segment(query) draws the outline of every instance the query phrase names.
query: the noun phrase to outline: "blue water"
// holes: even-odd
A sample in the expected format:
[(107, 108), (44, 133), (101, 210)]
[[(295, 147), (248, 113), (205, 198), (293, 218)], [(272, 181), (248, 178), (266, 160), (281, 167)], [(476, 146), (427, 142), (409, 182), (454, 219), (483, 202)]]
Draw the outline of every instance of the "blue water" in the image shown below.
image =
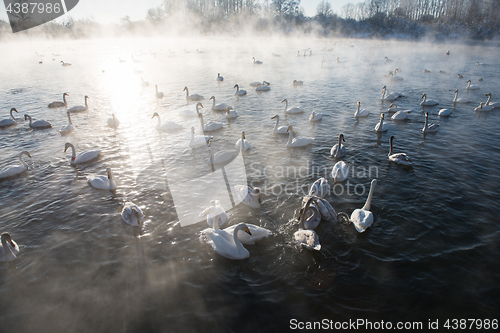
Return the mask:
[[(11, 42), (0, 45), (0, 118), (6, 118), (11, 107), (16, 107), (21, 118), (25, 113), (53, 124), (52, 130), (31, 131), (26, 121), (0, 131), (0, 166), (16, 163), (19, 152), (27, 149), (33, 157), (33, 164), (24, 176), (0, 182), (1, 232), (9, 232), (22, 249), (14, 265), (0, 264), (0, 327), (5, 330), (49, 332), (214, 331), (247, 332), (288, 330), (291, 318), (306, 321), (362, 319), (391, 321), (459, 318), (499, 318), (499, 254), (498, 199), (500, 195), (498, 109), (486, 114), (472, 111), (491, 92), (493, 101), (500, 101), (500, 67), (498, 44), (443, 44), (354, 40), (266, 39), (147, 39)], [(231, 223), (253, 223), (272, 230), (272, 237), (249, 247), (250, 259), (234, 262), (216, 255), (208, 244), (200, 241), (199, 232), (206, 227), (205, 221), (181, 228), (169, 186), (175, 180), (210, 173), (206, 149), (191, 150), (186, 144), (193, 121), (180, 117), (177, 110), (194, 109), (194, 103), (186, 104), (184, 87), (204, 96), (204, 119), (222, 122), (225, 128), (214, 133), (214, 150), (232, 150), (243, 129), (253, 148), (244, 155), (248, 182), (263, 189), (260, 211), (241, 205), (229, 210)], [(326, 198), (336, 210), (350, 213), (364, 204), (372, 177), (378, 179), (371, 207), (376, 222), (362, 235), (351, 224), (321, 224), (317, 230), (322, 246), (321, 252), (309, 252), (295, 243), (292, 235), (299, 227), (293, 216), (300, 207), (301, 191), (322, 175), (334, 185), (330, 173), (335, 162), (328, 152), (343, 132), (348, 153), (343, 160), (357, 172)], [(394, 104), (413, 110), (405, 123), (394, 123), (386, 113), (389, 131), (378, 136), (373, 128), (390, 103), (380, 101), (382, 85), (405, 94)], [(63, 92), (69, 93), (68, 106), (83, 104), (83, 95), (89, 95), (90, 113), (71, 116), (77, 130), (64, 138), (57, 130), (68, 122), (64, 109), (47, 109), (47, 104), (61, 98)], [(310, 147), (287, 150), (287, 136), (273, 136), (274, 115), (279, 113), (283, 124), (292, 124), (298, 135), (316, 138)], [(125, 225), (119, 216), (124, 199), (137, 203), (147, 216), (140, 232)], [(73, 142), (78, 150), (102, 149), (102, 156), (94, 162), (72, 168), (69, 163), (70, 153), (64, 153), (64, 142)], [(84, 177), (89, 174), (103, 174), (109, 165), (119, 185), (116, 193), (91, 189)], [(467, 95), (474, 103), (457, 106), (447, 120), (437, 116), (441, 107), (451, 108), (455, 89), (464, 97), (467, 78), (481, 87)], [(426, 108), (431, 122), (441, 125), (438, 134), (422, 136), (424, 113), (419, 105), (422, 93), (441, 104)], [(389, 137), (395, 135), (395, 152), (406, 152), (415, 163), (411, 170), (388, 164)], [(210, 110), (212, 94), (221, 102), (232, 104), (240, 116), (231, 122)], [(156, 133), (153, 112), (158, 112), (164, 121), (183, 123), (184, 130), (167, 134)], [(303, 114), (284, 117), (282, 99), (307, 111)], [(257, 94), (248, 83), (265, 80), (271, 82), (271, 91)], [(211, 200), (211, 190), (202, 184), (185, 191)], [(353, 117), (357, 101), (373, 114), (357, 122)], [(392, 82), (383, 75), (398, 66), (404, 81)], [(113, 112), (122, 123), (116, 132), (105, 123)], [(312, 110), (325, 114), (320, 124), (307, 122)], [(242, 98), (234, 97), (236, 82), (249, 93)], [(297, 50), (312, 48), (313, 56), (297, 56)], [(154, 84), (166, 95), (162, 100), (155, 99)], [(293, 79), (305, 81), (302, 87), (292, 87)], [(215, 81), (218, 72), (226, 79), (220, 84)], [(42, 65), (34, 52), (45, 55)], [(151, 85), (142, 88), (141, 76)], [(264, 62), (254, 66), (252, 56)], [(73, 64), (62, 68), (60, 60)], [(384, 63), (385, 55), (395, 62)], [(141, 63), (132, 62), (132, 53)], [(279, 190), (288, 186), (288, 194)]]

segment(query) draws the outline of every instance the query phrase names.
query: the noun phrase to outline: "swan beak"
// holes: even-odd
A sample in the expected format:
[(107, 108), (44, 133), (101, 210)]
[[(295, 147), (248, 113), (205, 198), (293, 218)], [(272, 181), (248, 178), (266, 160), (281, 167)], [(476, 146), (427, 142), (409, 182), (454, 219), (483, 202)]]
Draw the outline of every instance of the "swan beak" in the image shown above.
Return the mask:
[(285, 100), (281, 100), (283, 101), (281, 103), (285, 102)]
[(245, 230), (245, 232), (249, 234), (250, 235), (252, 235), (248, 227), (246, 227)]
[(274, 116), (270, 119), (275, 119), (277, 117), (275, 116)]
[(259, 204), (261, 204), (261, 198), (259, 194), (257, 197)]
[(108, 179), (111, 179), (111, 173), (109, 172), (107, 172)]
[(201, 108), (205, 108), (204, 107), (201, 103), (199, 104)]
[(27, 154), (31, 159), (32, 157), (28, 151)]

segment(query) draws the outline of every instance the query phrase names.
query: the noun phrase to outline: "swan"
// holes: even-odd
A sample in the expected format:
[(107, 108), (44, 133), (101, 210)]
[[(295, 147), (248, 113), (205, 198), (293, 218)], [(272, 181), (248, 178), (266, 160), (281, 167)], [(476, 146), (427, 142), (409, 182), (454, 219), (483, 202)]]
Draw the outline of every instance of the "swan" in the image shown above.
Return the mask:
[(260, 188), (254, 187), (253, 189), (246, 185), (234, 185), (234, 188), (238, 201), (246, 205), (256, 209), (260, 208), (261, 200), (260, 196), (261, 192)]
[(156, 93), (155, 95), (157, 99), (160, 99), (164, 97), (164, 93), (163, 92), (159, 92), (158, 90), (158, 86), (156, 85), (155, 84)]
[(254, 64), (262, 64), (262, 61), (258, 60), (255, 59), (255, 57), (251, 58), (253, 59)]
[(69, 124), (65, 126), (62, 126), (59, 132), (60, 132), (61, 135), (65, 135), (69, 134), (74, 131), (75, 127), (73, 126), (69, 111), (66, 111), (67, 115)]
[[(303, 221), (304, 229), (311, 230), (315, 229), (319, 226), (322, 217), (320, 212), (314, 201), (314, 197), (311, 197), (311, 198), (307, 198), (306, 206), (299, 210), (299, 219)], [(311, 199), (313, 199), (313, 203), (312, 201), (308, 206), (307, 202)], [(302, 217), (305, 216), (304, 218)]]
[(3, 262), (12, 261), (16, 259), (19, 252), (19, 247), (17, 243), (13, 241), (9, 233), (2, 233), (0, 239), (1, 237), (0, 258), (0, 262)]
[(303, 85), (303, 81), (295, 80), (293, 82), (293, 86), (301, 86)]
[(279, 126), (279, 115), (276, 115), (271, 118), (272, 119), (276, 119), (275, 127), (273, 129), (273, 133), (278, 134), (287, 134), (288, 128), (288, 126)]
[(445, 71), (440, 70), (439, 72), (440, 74), (444, 74), (447, 72)]
[(218, 220), (218, 228), (224, 228), (228, 222), (228, 217), (225, 210), (224, 209), (221, 205), (219, 200), (211, 200), (210, 202), (211, 206), (207, 207), (204, 211), (199, 214), (199, 216), (206, 216), (207, 218), (207, 224), (208, 224), (210, 228), (215, 228), (214, 225), (214, 217), (217, 216)]
[(5, 127), (13, 125), (17, 123), (17, 121), (15, 117), (13, 116), (13, 112), (19, 113), (18, 112), (16, 108), (11, 108), (10, 112), (10, 116), (11, 118), (2, 119), (0, 122), (0, 127)]
[(255, 90), (258, 91), (267, 91), (271, 90), (270, 83), (266, 81), (263, 81), (263, 84), (259, 84)]
[(179, 115), (181, 116), (188, 117), (197, 117), (200, 112), (199, 111), (199, 107), (204, 108), (202, 104), (199, 101), (196, 105), (196, 109), (194, 110), (183, 110), (179, 111)]
[[(321, 251), (321, 246), (319, 242), (319, 238), (317, 234), (316, 234), (314, 230), (309, 230), (305, 229), (304, 224), (306, 214), (302, 214), (299, 219), (299, 230), (293, 234), (296, 241), (307, 249)], [(303, 209), (307, 210), (311, 204), (314, 198), (310, 198), (307, 202)]]
[(63, 102), (59, 101), (55, 101), (49, 104), (48, 103), (48, 108), (55, 108), (66, 107), (67, 105), (66, 96), (69, 96), (69, 94), (65, 93), (63, 93)]
[(257, 87), (262, 84), (260, 83), (262, 82), (257, 81), (255, 81), (249, 84), (249, 85), (253, 87)]
[(161, 119), (158, 113), (156, 112), (155, 112), (152, 117), (152, 119), (156, 117), (158, 117), (158, 122), (156, 128), (159, 131), (167, 132), (181, 129), (183, 126), (174, 122), (167, 122), (163, 124), (161, 123)]
[(467, 80), (467, 83), (466, 90), (479, 90), (480, 88), (479, 86), (475, 85), (471, 85), (471, 80), (469, 80), (471, 79)]
[(489, 97), (488, 98), (485, 104), (486, 106), (490, 106), (494, 108), (500, 108), (500, 103), (498, 102), (494, 102), (492, 103), (490, 102), (491, 98), (491, 93), (489, 93), (485, 95)]
[(343, 161), (338, 161), (334, 166), (332, 170), (332, 179), (333, 177), (335, 183), (341, 182), (347, 179), (349, 174), (349, 171), (347, 166), (345, 162)]
[(392, 115), (391, 119), (394, 120), (404, 120), (408, 119), (408, 113), (405, 109), (405, 111), (398, 111)]
[(330, 189), (327, 178), (320, 177), (322, 178), (317, 179), (312, 185), (309, 192), (309, 196), (314, 196), (322, 198), (326, 196), (329, 193)]
[(394, 113), (398, 111), (402, 111), (405, 110), (401, 107), (398, 107), (398, 106), (392, 103), (391, 103), (388, 109), (388, 113)]
[(287, 114), (296, 114), (303, 113), (304, 111), (303, 109), (296, 107), (288, 109), (288, 103), (287, 99), (283, 99), (281, 103), (285, 103), (284, 113), (285, 112)]
[(438, 131), (439, 130), (439, 126), (438, 124), (430, 123), (429, 125), (428, 120), (428, 112), (426, 112), (425, 115), (425, 121), (424, 126), (422, 130), (423, 133), (434, 133)]
[(430, 73), (432, 72), (426, 69), (424, 69), (424, 73)]
[(381, 100), (384, 101), (393, 101), (400, 97), (400, 94), (396, 93), (391, 93), (390, 95), (386, 87), (387, 86), (383, 86)]
[(93, 187), (97, 189), (108, 190), (116, 190), (117, 186), (114, 180), (113, 181), (113, 176), (110, 167), (106, 168), (107, 175), (106, 176), (102, 175), (96, 175), (92, 174), (86, 177), (89, 184)]
[(125, 202), (121, 214), (122, 220), (126, 223), (130, 225), (136, 227), (141, 227), (144, 219), (144, 214), (140, 207), (135, 204), (132, 202)]
[(433, 100), (427, 100), (425, 92), (422, 96), (423, 100), (420, 104), (422, 106), (434, 106), (439, 104), (439, 103)]
[(388, 130), (388, 126), (385, 122), (384, 124), (384, 115), (382, 112), (381, 115), (380, 120), (375, 127), (375, 131), (379, 133), (386, 132)]
[(216, 79), (218, 81), (223, 81), (224, 79), (220, 74), (219, 72), (218, 75)]
[(390, 161), (403, 166), (407, 166), (412, 167), (413, 163), (409, 157), (404, 153), (400, 153), (394, 154), (393, 151), (393, 144), (394, 136), (390, 136), (390, 149), (388, 155), (388, 157), (389, 161)]
[(489, 105), (486, 105), (482, 102), (480, 102), (480, 105), (473, 110), (476, 112), (488, 112), (493, 110), (493, 107)]
[(108, 126), (115, 129), (119, 127), (120, 123), (120, 121), (116, 118), (114, 114), (112, 114), (112, 117), (107, 119), (107, 122)]
[(88, 101), (87, 101), (89, 98), (86, 94), (84, 98), (85, 102), (85, 104), (84, 106), (80, 106), (82, 105), (72, 107), (69, 109), (67, 110), (72, 113), (88, 112)]
[(364, 109), (360, 110), (360, 101), (358, 101), (357, 104), (357, 109), (354, 114), (354, 117), (357, 118), (367, 117), (370, 113), (370, 111)]
[(51, 128), (52, 126), (50, 123), (44, 120), (38, 120), (33, 122), (31, 116), (30, 116), (26, 114), (24, 115), (25, 119), (25, 120), (29, 119), (29, 126), (33, 129), (42, 129)]
[(384, 59), (386, 63), (391, 62), (395, 61), (387, 57), (384, 57)]
[(71, 63), (67, 63), (61, 60), (62, 67), (63, 66), (71, 66)]
[(192, 101), (198, 101), (203, 99), (204, 97), (202, 95), (196, 94), (189, 94), (189, 91), (187, 87), (185, 87), (183, 91), (186, 91), (186, 99)]
[(198, 115), (200, 119), (202, 129), (204, 130), (202, 131), (215, 131), (220, 129), (224, 126), (223, 125), (222, 123), (214, 122), (211, 121), (205, 124), (203, 120), (203, 115), (204, 114), (200, 113)]
[(443, 117), (447, 117), (451, 115), (451, 109), (442, 109), (438, 112), (438, 116)]
[[(262, 239), (269, 237), (272, 233), (270, 230), (253, 224), (246, 224), (250, 232), (250, 235), (242, 230), (238, 230), (237, 236), (243, 245), (244, 244), (252, 245)], [(234, 229), (239, 225), (233, 225), (223, 230), (231, 234), (234, 234)]]
[(234, 109), (233, 111), (231, 106), (228, 106), (226, 109), (226, 118), (229, 119), (233, 119), (238, 117), (239, 116), (237, 112)]
[(456, 89), (455, 92), (455, 96), (453, 101), (454, 105), (455, 103), (462, 104), (470, 103), (472, 101), (465, 97), (462, 97), (458, 98), (458, 89)]
[(299, 137), (294, 137), (292, 124), (291, 126), (290, 124), (288, 127), (289, 134), (289, 138), (286, 144), (286, 147), (300, 147), (308, 145), (312, 143), (314, 139), (315, 138)]
[(145, 81), (141, 76), (141, 86), (143, 87), (147, 87), (149, 86), (149, 82)]
[(314, 203), (312, 204), (319, 212), (321, 220), (325, 220), (331, 222), (336, 222), (338, 221), (337, 217), (339, 216), (337, 215), (345, 214), (346, 213), (341, 213), (337, 214), (331, 205), (328, 201), (322, 198), (313, 196), (306, 196), (304, 197), (303, 198), (303, 203), (305, 203), (310, 199), (308, 198), (312, 198), (314, 199)]
[(462, 79), (463, 77), (463, 75), (459, 74), (458, 73), (457, 78)]
[(200, 147), (202, 146), (206, 146), (209, 140), (213, 138), (212, 136), (203, 136), (205, 135), (199, 136), (195, 136), (195, 128), (193, 127), (191, 127), (191, 139), (189, 145), (192, 148)]
[(38, 57), (43, 57), (46, 55), (39, 54), (36, 52), (35, 52)]
[(213, 166), (214, 165), (224, 164), (225, 163), (230, 161), (234, 158), (236, 154), (233, 152), (228, 151), (224, 151), (224, 150), (216, 152), (215, 154), (213, 153), (211, 148), (213, 147), (211, 146), (213, 138), (209, 139), (207, 143), (209, 151), (209, 164)]
[(214, 228), (208, 228), (202, 231), (206, 238), (208, 243), (209, 243), (216, 253), (226, 258), (233, 260), (240, 260), (248, 258), (250, 255), (249, 251), (243, 246), (237, 235), (240, 229), (250, 235), (252, 235), (249, 229), (245, 223), (241, 223), (234, 227), (232, 236), (228, 231), (215, 228), (218, 219), (216, 214), (214, 218)]
[(235, 146), (237, 150), (247, 151), (251, 146), (250, 143), (246, 140), (244, 131), (242, 131), (242, 137), (236, 142)]
[(3, 179), (12, 177), (17, 176), (24, 172), (28, 170), (29, 167), (27, 163), (23, 161), (22, 157), (23, 155), (27, 155), (28, 157), (32, 158), (28, 151), (24, 151), (19, 154), (19, 160), (21, 165), (17, 165), (11, 166), (8, 165), (3, 168), (0, 172), (0, 179)]
[(311, 122), (314, 122), (321, 121), (323, 116), (323, 114), (319, 113), (317, 113), (314, 111), (313, 110), (309, 118), (310, 123)]
[(373, 179), (371, 183), (370, 190), (365, 205), (360, 209), (355, 209), (352, 213), (350, 218), (350, 222), (352, 222), (359, 233), (366, 231), (366, 229), (372, 225), (374, 220), (373, 215), (370, 209), (373, 192), (377, 183), (377, 179)]
[[(343, 134), (339, 134), (338, 140), (339, 140), (338, 144), (336, 144), (332, 147), (330, 152), (331, 156), (338, 159), (344, 157), (346, 154), (346, 147), (341, 143), (346, 141), (345, 140)], [(340, 150), (339, 148), (340, 146)]]
[(395, 81), (402, 81), (404, 78), (401, 77), (396, 75), (394, 71), (394, 73), (391, 73), (390, 78), (389, 76), (390, 80)]
[(216, 105), (216, 103), (215, 96), (211, 96), (209, 100), (213, 100), (212, 110), (217, 111), (226, 111), (228, 107), (232, 108), (233, 107), (225, 103), (221, 103)]
[(66, 143), (64, 152), (66, 152), (68, 148), (72, 148), (72, 156), (70, 162), (71, 165), (74, 165), (91, 161), (97, 158), (98, 158), (101, 153), (101, 151), (99, 150), (87, 151), (82, 152), (77, 155), (76, 154), (76, 150), (73, 144), (69, 143)]
[(240, 96), (246, 95), (247, 91), (246, 93), (246, 90), (240, 89), (238, 84), (237, 84), (232, 88), (236, 88), (238, 90), (235, 93), (235, 95)]

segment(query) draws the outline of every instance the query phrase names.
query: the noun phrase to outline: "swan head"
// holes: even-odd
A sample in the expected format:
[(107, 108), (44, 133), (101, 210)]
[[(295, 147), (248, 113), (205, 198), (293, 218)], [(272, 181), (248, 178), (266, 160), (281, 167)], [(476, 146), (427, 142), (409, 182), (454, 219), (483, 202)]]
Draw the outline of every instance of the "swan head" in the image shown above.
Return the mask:
[(491, 97), (491, 93), (487, 93), (485, 96)]
[(159, 117), (159, 114), (156, 112), (155, 112), (152, 117), (151, 119), (153, 119), (155, 117)]
[(245, 138), (246, 140), (245, 133), (244, 131), (240, 132), (242, 133), (242, 137), (243, 141)]
[(315, 115), (315, 113), (313, 110), (311, 114), (311, 119), (314, 119)]
[(383, 121), (384, 117), (384, 114), (382, 112), (381, 114), (381, 118)]
[(211, 147), (211, 145), (213, 140), (212, 136), (208, 141), (207, 139), (207, 146), (210, 147)]
[(293, 128), (292, 125), (289, 125), (287, 129), (287, 132), (293, 132)]
[(1, 241), (2, 243), (6, 242), (10, 244), (13, 247), (15, 247), (15, 244), (13, 242), (11, 237), (9, 233), (6, 232), (1, 234)]
[(339, 141), (341, 141), (345, 142), (344, 135), (343, 134), (339, 134)]
[(189, 88), (186, 87), (182, 90), (185, 91)]
[(238, 84), (235, 84), (233, 88), (239, 88)]
[(32, 158), (32, 157), (28, 151), (24, 151), (20, 154), (24, 154), (31, 158)]
[(68, 148), (72, 148), (74, 146), (70, 143), (67, 143), (65, 144), (65, 148), (64, 152), (66, 152)]
[(279, 119), (279, 115), (276, 115), (271, 118), (272, 119)]
[(469, 79), (465, 82), (470, 83), (471, 83), (471, 80)]
[(232, 111), (233, 107), (229, 106), (227, 106), (226, 111), (226, 113), (229, 113), (231, 109)]
[[(387, 89), (385, 85), (384, 85), (382, 89), (383, 91)], [(392, 73), (391, 71), (390, 73)]]
[(29, 115), (25, 114), (24, 117), (25, 120), (29, 120), (27, 119), (31, 118)]
[(455, 93), (458, 93), (458, 89), (457, 90), (456, 88)]
[(63, 93), (63, 99), (64, 97), (65, 96), (69, 96), (69, 94), (67, 93)]
[(303, 208), (302, 207), (299, 211), (299, 218), (298, 218), (301, 223), (305, 222), (303, 221), (306, 214), (304, 214), (315, 199), (312, 197), (310, 197), (307, 201)]
[(425, 92), (424, 94), (422, 94), (421, 98), (425, 98), (426, 96)]
[(287, 102), (287, 99), (283, 99), (281, 103), (283, 103)]
[(84, 99), (85, 97), (85, 100), (89, 99), (89, 96), (85, 95)]
[(392, 107), (396, 107), (392, 102), (389, 107), (389, 109), (394, 108)]
[(17, 114), (18, 112), (16, 108), (11, 108), (10, 112), (11, 110), (11, 112), (15, 111)]
[(426, 112), (425, 115), (426, 118), (428, 118), (428, 112)]
[(212, 96), (208, 99), (211, 100), (215, 100), (215, 96)]

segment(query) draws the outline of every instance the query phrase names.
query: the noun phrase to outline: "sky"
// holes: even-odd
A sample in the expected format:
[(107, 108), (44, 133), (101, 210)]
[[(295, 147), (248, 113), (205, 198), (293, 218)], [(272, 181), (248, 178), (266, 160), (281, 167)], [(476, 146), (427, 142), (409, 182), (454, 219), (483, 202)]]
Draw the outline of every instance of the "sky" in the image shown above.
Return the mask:
[[(159, 6), (164, 0), (109, 0), (105, 1), (99, 0), (79, 0), (77, 6), (67, 14), (60, 19), (64, 20), (68, 15), (75, 19), (86, 18), (93, 17), (98, 23), (117, 23), (120, 18), (129, 15), (132, 21), (145, 19), (148, 9)], [(314, 16), (316, 13), (316, 8), (321, 0), (301, 0), (301, 6), (305, 12), (306, 16)], [(353, 0), (329, 0), (335, 13), (339, 14), (342, 6), (349, 2), (355, 3), (359, 1)], [(7, 14), (4, 6), (0, 6), (0, 19), (7, 20)]]

